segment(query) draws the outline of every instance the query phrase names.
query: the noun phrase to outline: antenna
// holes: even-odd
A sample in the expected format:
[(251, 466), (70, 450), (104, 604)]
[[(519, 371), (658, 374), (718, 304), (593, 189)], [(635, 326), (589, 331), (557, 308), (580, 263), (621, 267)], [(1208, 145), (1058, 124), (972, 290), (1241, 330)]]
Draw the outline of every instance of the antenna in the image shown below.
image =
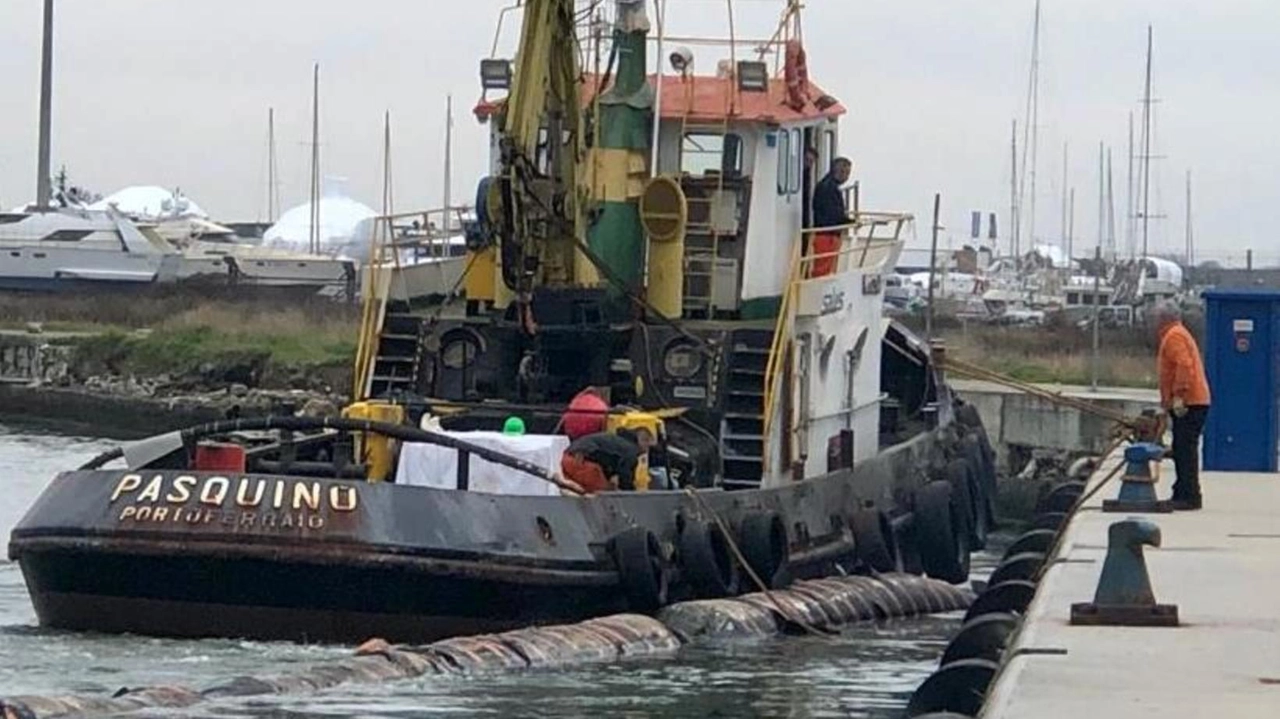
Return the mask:
[(313, 69), (313, 102), (311, 158), (310, 207), (309, 234), (309, 249), (314, 254), (320, 253), (320, 160), (319, 137), (319, 64), (315, 63)]
[(53, 0), (45, 0), (43, 18), (43, 37), (41, 67), (41, 88), (39, 114), (39, 127), (37, 176), (37, 208), (41, 210), (49, 209), (52, 192), (51, 183), (51, 119), (53, 43)]

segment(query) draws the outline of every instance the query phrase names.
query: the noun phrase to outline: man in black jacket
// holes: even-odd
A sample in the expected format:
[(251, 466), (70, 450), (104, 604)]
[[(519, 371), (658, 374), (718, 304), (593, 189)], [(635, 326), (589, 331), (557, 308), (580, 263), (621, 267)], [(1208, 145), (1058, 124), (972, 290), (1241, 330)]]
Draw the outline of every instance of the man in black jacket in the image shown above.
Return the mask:
[(835, 273), (844, 229), (821, 230), (825, 228), (841, 228), (850, 222), (842, 188), (851, 175), (852, 164), (849, 159), (841, 157), (834, 160), (829, 172), (817, 185), (813, 194), (813, 225), (820, 230), (813, 237), (809, 277), (818, 277)]

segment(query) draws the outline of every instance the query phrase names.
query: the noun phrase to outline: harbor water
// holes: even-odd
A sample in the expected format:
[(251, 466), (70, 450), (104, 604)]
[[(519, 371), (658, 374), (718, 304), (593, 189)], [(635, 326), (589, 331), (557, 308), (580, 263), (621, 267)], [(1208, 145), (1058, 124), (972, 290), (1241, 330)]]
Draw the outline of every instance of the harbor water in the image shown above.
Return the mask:
[[(858, 626), (836, 637), (787, 637), (685, 647), (675, 659), (637, 661), (564, 670), (488, 673), (467, 677), (435, 676), (378, 685), (348, 685), (318, 693), (208, 703), (176, 713), (140, 713), (133, 716), (230, 717), (604, 717), (896, 717), (912, 691), (929, 675), (961, 616), (955, 614)], [(352, 648), (233, 640), (176, 640), (72, 633), (39, 629), (18, 566), (0, 557), (0, 695), (88, 693), (109, 695), (120, 688), (172, 684), (200, 688), (235, 676), (275, 674), (349, 656)], [(56, 472), (75, 467), (115, 443), (105, 439), (64, 435), (50, 430), (0, 425), (0, 535), (4, 538)], [(998, 557), (991, 551), (974, 557), (974, 576), (987, 574)]]

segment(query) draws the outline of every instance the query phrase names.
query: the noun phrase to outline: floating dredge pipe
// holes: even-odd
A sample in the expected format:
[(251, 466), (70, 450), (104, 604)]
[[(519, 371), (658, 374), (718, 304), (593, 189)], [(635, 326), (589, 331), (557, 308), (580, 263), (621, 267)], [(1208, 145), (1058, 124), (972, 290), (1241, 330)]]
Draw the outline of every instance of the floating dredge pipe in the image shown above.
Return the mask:
[(796, 616), (813, 626), (832, 631), (860, 622), (966, 609), (973, 600), (972, 593), (942, 581), (902, 573), (874, 576), (851, 576), (799, 581), (787, 589), (745, 595), (732, 599), (701, 600), (672, 604), (659, 612), (657, 618), (635, 614), (612, 615), (568, 625), (533, 627), (497, 634), (451, 638), (423, 646), (397, 647), (375, 638), (356, 648), (354, 657), (279, 676), (240, 676), (199, 691), (182, 685), (122, 689), (114, 695), (20, 696), (0, 699), (0, 715), (5, 719), (52, 719), (61, 717), (126, 713), (151, 708), (182, 708), (215, 699), (258, 696), (324, 689), (346, 683), (367, 683), (431, 675), (449, 675), (517, 669), (537, 669), (617, 661), (628, 658), (674, 656), (683, 644), (700, 639), (722, 637), (763, 637), (795, 629)]

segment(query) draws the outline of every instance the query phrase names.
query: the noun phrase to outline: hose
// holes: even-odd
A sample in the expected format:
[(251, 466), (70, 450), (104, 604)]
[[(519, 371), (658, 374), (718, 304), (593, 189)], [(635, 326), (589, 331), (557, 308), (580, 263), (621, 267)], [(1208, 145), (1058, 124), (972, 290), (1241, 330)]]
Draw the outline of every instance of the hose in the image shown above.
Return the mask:
[[(531, 462), (479, 445), (442, 434), (431, 432), (410, 426), (383, 422), (336, 417), (267, 416), (267, 417), (217, 421), (183, 430), (181, 434), (184, 444), (189, 444), (208, 436), (234, 432), (275, 430), (310, 431), (330, 429), (340, 431), (372, 433), (402, 441), (432, 444), (472, 454), (487, 461), (513, 469), (550, 483), (575, 494), (581, 494), (580, 489)], [(80, 470), (95, 470), (110, 461), (123, 457), (123, 448), (117, 448), (103, 453), (82, 466)]]

